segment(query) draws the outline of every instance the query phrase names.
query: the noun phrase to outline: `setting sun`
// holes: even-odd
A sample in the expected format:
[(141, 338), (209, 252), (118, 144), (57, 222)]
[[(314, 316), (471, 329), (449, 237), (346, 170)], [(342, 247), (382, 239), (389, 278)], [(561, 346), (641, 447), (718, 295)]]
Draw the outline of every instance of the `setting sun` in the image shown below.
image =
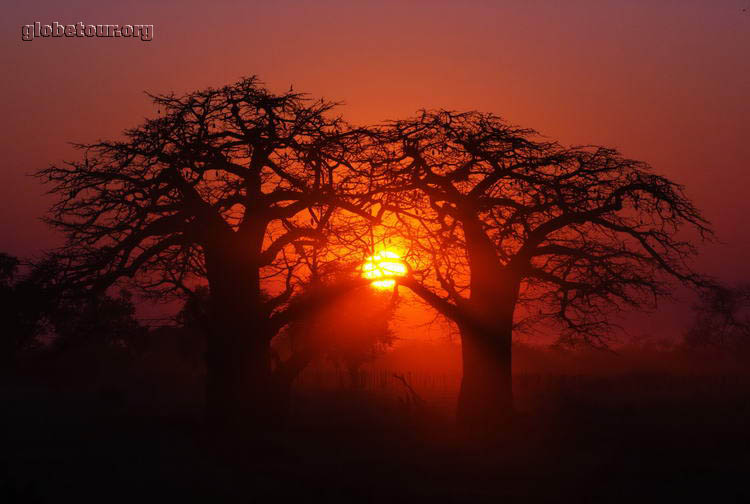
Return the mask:
[[(405, 264), (401, 259), (399, 255), (389, 250), (385, 250), (367, 258), (362, 267), (362, 274), (364, 278), (375, 279), (383, 277), (400, 276), (406, 275), (407, 269)], [(395, 284), (395, 280), (390, 279), (372, 281), (372, 286), (376, 288), (383, 289), (392, 288)]]

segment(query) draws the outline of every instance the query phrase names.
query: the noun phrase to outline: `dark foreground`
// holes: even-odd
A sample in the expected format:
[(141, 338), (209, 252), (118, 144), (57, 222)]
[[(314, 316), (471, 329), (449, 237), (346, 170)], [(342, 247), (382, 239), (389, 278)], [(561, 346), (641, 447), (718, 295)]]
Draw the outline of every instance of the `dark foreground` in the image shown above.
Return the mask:
[[(268, 433), (249, 432), (231, 440), (202, 426), (199, 404), (155, 393), (146, 399), (117, 387), (83, 386), (73, 389), (21, 379), (6, 379), (0, 392), (0, 502), (509, 502), (666, 502), (701, 499), (713, 502), (738, 502), (750, 499), (747, 477), (750, 466), (750, 402), (742, 380), (714, 378), (710, 388), (699, 378), (662, 381), (656, 376), (607, 381), (585, 387), (573, 380), (549, 393), (541, 406), (523, 411), (490, 443), (456, 432), (444, 411), (414, 405), (404, 397), (386, 397), (367, 390), (337, 389), (304, 393), (297, 398), (292, 423)], [(651, 393), (667, 382), (660, 394)], [(656, 384), (640, 393), (638, 387)]]

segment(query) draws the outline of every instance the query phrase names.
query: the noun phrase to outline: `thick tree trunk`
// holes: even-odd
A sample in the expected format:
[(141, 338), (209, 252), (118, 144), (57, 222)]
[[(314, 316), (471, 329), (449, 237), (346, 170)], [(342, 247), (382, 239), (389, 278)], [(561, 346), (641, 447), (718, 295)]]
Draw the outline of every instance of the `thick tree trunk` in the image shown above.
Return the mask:
[(269, 349), (266, 337), (252, 333), (253, 328), (243, 324), (225, 323), (215, 328), (209, 338), (207, 347), (206, 404), (209, 421), (214, 425), (227, 428), (253, 425), (259, 427), (279, 424), (285, 417), (288, 396), (288, 392), (281, 381), (275, 379), (271, 367)]
[(496, 321), (491, 325), (465, 324), (460, 326), (462, 349), (463, 372), (457, 408), (457, 423), (470, 430), (489, 431), (501, 426), (511, 417), (513, 406), (511, 364), (511, 340), (512, 324), (509, 320)]
[(264, 309), (258, 278), (258, 272), (240, 259), (231, 270), (226, 269), (209, 275), (211, 294), (209, 310), (209, 326), (206, 357), (206, 411), (208, 420), (217, 428), (239, 428), (248, 431), (250, 426), (265, 427), (278, 424), (285, 419), (290, 381), (277, 379), (272, 370), (270, 344), (273, 335), (268, 324), (268, 315)]
[(462, 320), (457, 320), (462, 340), (463, 374), (457, 409), (457, 423), (471, 430), (493, 430), (503, 425), (512, 415), (512, 399), (511, 348), (513, 317), (520, 284), (518, 274), (512, 268), (502, 265), (497, 255), (494, 245), (484, 232), (481, 225), (476, 219), (468, 218), (464, 221), (464, 230), (471, 269), (470, 298), (463, 308)]

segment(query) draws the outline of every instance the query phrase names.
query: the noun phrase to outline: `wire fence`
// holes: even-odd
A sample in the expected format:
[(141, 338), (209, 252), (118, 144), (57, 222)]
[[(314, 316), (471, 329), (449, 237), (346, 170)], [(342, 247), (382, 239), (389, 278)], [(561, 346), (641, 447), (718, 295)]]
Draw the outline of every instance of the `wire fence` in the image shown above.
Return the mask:
[[(704, 375), (670, 374), (627, 374), (600, 376), (592, 375), (517, 374), (513, 378), (513, 390), (515, 406), (519, 409), (552, 409), (578, 403), (595, 403), (605, 405), (624, 403), (632, 404), (702, 401), (736, 401), (750, 398), (750, 375), (708, 374)], [(296, 379), (295, 390), (299, 393), (345, 390), (393, 396), (401, 396), (408, 393), (404, 381), (427, 403), (442, 408), (450, 409), (454, 407), (459, 393), (461, 378), (459, 374), (421, 372), (381, 369), (364, 369), (352, 374), (342, 369), (307, 369)]]

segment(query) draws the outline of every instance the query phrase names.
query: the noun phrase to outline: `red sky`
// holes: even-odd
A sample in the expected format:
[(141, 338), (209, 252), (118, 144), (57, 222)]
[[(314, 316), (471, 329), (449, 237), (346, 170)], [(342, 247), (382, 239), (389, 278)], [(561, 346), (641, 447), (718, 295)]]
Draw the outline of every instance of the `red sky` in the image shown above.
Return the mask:
[[(341, 110), (352, 122), (374, 122), (411, 114), (418, 109), (437, 107), (490, 111), (566, 144), (599, 144), (618, 148), (625, 156), (647, 161), (658, 171), (685, 185), (688, 193), (711, 220), (723, 244), (705, 247), (699, 263), (702, 270), (728, 281), (750, 280), (750, 237), (747, 224), (750, 147), (750, 0), (705, 1), (433, 2), (283, 1), (279, 2), (215, 2), (207, 6), (191, 2), (119, 2), (113, 6), (93, 2), (28, 2), (3, 8), (0, 97), (0, 132), (3, 140), (4, 176), (0, 189), (0, 250), (25, 257), (60, 241), (38, 220), (50, 203), (38, 181), (25, 175), (46, 165), (76, 156), (66, 142), (112, 137), (154, 112), (142, 91), (180, 92), (230, 83), (245, 75), (258, 74), (272, 90), (295, 89), (347, 103)], [(21, 25), (35, 23), (154, 24), (154, 40), (87, 38), (50, 38), (21, 42)]]

